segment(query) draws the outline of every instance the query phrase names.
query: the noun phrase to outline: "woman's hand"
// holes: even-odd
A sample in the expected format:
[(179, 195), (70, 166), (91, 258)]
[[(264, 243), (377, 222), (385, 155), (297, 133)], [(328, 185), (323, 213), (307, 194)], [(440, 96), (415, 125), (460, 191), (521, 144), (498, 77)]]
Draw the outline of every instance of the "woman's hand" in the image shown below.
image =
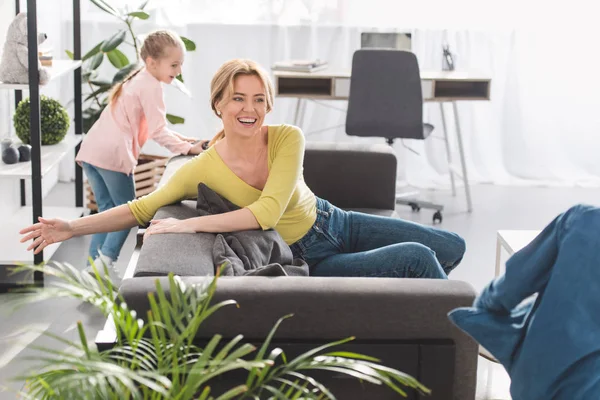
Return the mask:
[[(208, 142), (210, 141), (208, 140), (201, 140), (192, 146), (188, 153), (188, 155), (196, 155), (201, 153), (205, 150), (204, 149), (203, 145)], [(193, 141), (196, 142), (196, 141), (197, 140)]]
[(73, 229), (70, 223), (67, 221), (59, 219), (47, 219), (41, 217), (37, 218), (40, 222), (23, 229), (18, 233), (27, 235), (21, 238), (20, 242), (23, 243), (29, 240), (33, 239), (33, 243), (30, 244), (27, 249), (28, 251), (34, 249), (34, 254), (37, 254), (50, 244), (61, 242), (69, 239), (74, 236)]
[(159, 219), (151, 220), (150, 225), (146, 230), (144, 236), (144, 240), (148, 238), (149, 236), (154, 234), (173, 233), (197, 233), (194, 229), (190, 227), (186, 220), (181, 220), (173, 218), (167, 218), (165, 219)]

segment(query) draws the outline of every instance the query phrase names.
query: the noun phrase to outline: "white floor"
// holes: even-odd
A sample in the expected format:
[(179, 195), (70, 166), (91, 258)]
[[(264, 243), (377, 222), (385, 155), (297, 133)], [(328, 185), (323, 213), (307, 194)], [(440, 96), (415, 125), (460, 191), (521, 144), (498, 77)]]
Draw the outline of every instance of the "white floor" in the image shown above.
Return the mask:
[[(448, 193), (427, 193), (425, 197), (445, 204), (444, 220), (440, 227), (459, 233), (467, 241), (467, 252), (461, 265), (452, 273), (451, 278), (469, 282), (479, 291), (494, 277), (495, 247), (496, 230), (505, 229), (540, 229), (553, 219), (556, 215), (577, 203), (600, 204), (600, 189), (519, 187), (502, 187), (482, 185), (472, 187), (474, 208), (472, 213), (467, 213), (464, 198), (460, 193), (455, 199)], [(32, 354), (28, 344), (47, 345), (51, 342), (39, 334), (47, 330), (75, 340), (74, 322), (81, 320), (91, 338), (103, 324), (103, 317), (90, 307), (71, 301), (54, 301), (27, 307), (16, 313), (11, 313), (4, 301), (14, 295), (0, 295), (0, 386), (9, 385), (9, 379), (28, 366), (23, 357)], [(509, 380), (502, 367), (480, 357), (478, 372), (478, 388), (477, 399), (509, 399)], [(89, 238), (75, 238), (59, 248), (54, 255), (53, 259), (84, 267)], [(48, 205), (63, 205), (64, 199), (72, 201), (72, 185), (60, 183), (45, 200)], [(409, 207), (398, 206), (400, 217), (428, 224), (432, 222), (432, 211), (423, 209), (420, 213), (412, 213)], [(134, 234), (128, 240), (118, 265), (124, 269), (134, 244)], [(0, 399), (15, 399), (14, 393), (4, 392), (0, 389)]]

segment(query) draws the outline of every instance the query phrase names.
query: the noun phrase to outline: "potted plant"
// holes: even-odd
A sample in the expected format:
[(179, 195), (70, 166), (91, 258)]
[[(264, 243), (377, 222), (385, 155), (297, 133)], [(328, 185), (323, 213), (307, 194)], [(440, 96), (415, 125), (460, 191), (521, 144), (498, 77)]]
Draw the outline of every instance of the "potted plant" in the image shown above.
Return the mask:
[[(70, 121), (67, 110), (56, 100), (41, 94), (40, 99), (41, 145), (52, 145), (57, 144), (64, 139), (70, 125)], [(27, 97), (19, 102), (13, 117), (13, 121), (17, 137), (25, 144), (30, 144), (31, 139), (30, 130), (30, 99)]]
[[(20, 396), (33, 399), (219, 399), (335, 399), (334, 395), (321, 383), (310, 375), (311, 371), (324, 370), (345, 374), (372, 384), (386, 385), (401, 396), (406, 396), (406, 387), (426, 394), (430, 392), (412, 377), (394, 369), (383, 366), (374, 358), (356, 353), (336, 351), (335, 347), (352, 340), (348, 338), (321, 346), (289, 360), (281, 348), (269, 349), (277, 328), (289, 316), (284, 316), (276, 323), (260, 348), (244, 342), (242, 334), (225, 342), (220, 335), (215, 335), (204, 348), (194, 345), (193, 340), (204, 321), (221, 308), (237, 304), (234, 300), (212, 304), (212, 298), (217, 286), (218, 275), (198, 285), (188, 286), (177, 276), (169, 275), (170, 296), (166, 295), (157, 279), (156, 294), (148, 293), (151, 309), (143, 320), (130, 309), (109, 280), (101, 276), (96, 268), (95, 278), (68, 265), (55, 263), (51, 265), (23, 266), (19, 270), (28, 272), (39, 271), (57, 278), (57, 283), (49, 287), (33, 289), (33, 294), (14, 301), (16, 305), (62, 297), (79, 299), (92, 305), (113, 319), (118, 339), (112, 349), (100, 351), (88, 343), (88, 338), (82, 324), (78, 322), (79, 342), (74, 342), (50, 335), (68, 347), (64, 350), (39, 348), (38, 367), (15, 379), (27, 381)], [(244, 379), (222, 393), (212, 393), (211, 384), (222, 375), (235, 370), (246, 371)]]

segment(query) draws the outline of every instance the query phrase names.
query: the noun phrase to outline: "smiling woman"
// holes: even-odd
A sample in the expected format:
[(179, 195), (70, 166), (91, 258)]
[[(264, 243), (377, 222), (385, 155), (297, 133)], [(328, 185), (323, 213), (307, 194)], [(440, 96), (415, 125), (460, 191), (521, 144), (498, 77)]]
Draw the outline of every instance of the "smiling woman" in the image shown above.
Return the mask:
[[(275, 229), (290, 247), (294, 257), (306, 260), (312, 275), (326, 276), (410, 277), (446, 279), (449, 272), (459, 264), (465, 251), (465, 242), (456, 234), (403, 220), (345, 211), (316, 196), (306, 184), (302, 174), (304, 155), (304, 135), (299, 128), (289, 125), (263, 125), (265, 117), (273, 108), (273, 86), (263, 69), (252, 60), (235, 59), (223, 64), (211, 81), (211, 108), (223, 122), (223, 130), (216, 135), (208, 149), (179, 168), (165, 184), (151, 194), (111, 210), (71, 222), (47, 220), (21, 231), (28, 234), (23, 240), (37, 238), (35, 243), (51, 243), (87, 233), (113, 231), (137, 224), (147, 226), (146, 235), (170, 233), (230, 232), (260, 229)], [(235, 211), (180, 220), (172, 218), (158, 220), (152, 219), (160, 207), (196, 196), (200, 182), (241, 208)]]
[[(253, 127), (262, 125), (265, 115), (273, 109), (274, 90), (271, 82), (265, 73), (256, 63), (250, 60), (233, 59), (223, 64), (211, 81), (211, 107), (217, 116), (223, 120), (224, 128), (210, 142), (211, 146), (224, 137), (224, 133), (227, 128), (235, 129), (232, 120), (237, 121), (244, 126)], [(237, 119), (247, 118), (242, 121)], [(247, 113), (243, 114), (245, 108)]]

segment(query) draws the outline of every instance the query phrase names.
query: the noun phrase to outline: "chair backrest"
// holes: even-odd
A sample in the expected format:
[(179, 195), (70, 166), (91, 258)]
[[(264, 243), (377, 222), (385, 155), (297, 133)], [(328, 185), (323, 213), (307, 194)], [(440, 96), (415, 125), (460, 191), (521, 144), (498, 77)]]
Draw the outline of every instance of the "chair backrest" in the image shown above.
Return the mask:
[(418, 62), (416, 56), (411, 52), (399, 50), (372, 49), (356, 50), (353, 56), (349, 98), (346, 119), (346, 133), (353, 136), (380, 137), (391, 139), (399, 138), (414, 139), (424, 139), (423, 118), (423, 105), (420, 74)]

